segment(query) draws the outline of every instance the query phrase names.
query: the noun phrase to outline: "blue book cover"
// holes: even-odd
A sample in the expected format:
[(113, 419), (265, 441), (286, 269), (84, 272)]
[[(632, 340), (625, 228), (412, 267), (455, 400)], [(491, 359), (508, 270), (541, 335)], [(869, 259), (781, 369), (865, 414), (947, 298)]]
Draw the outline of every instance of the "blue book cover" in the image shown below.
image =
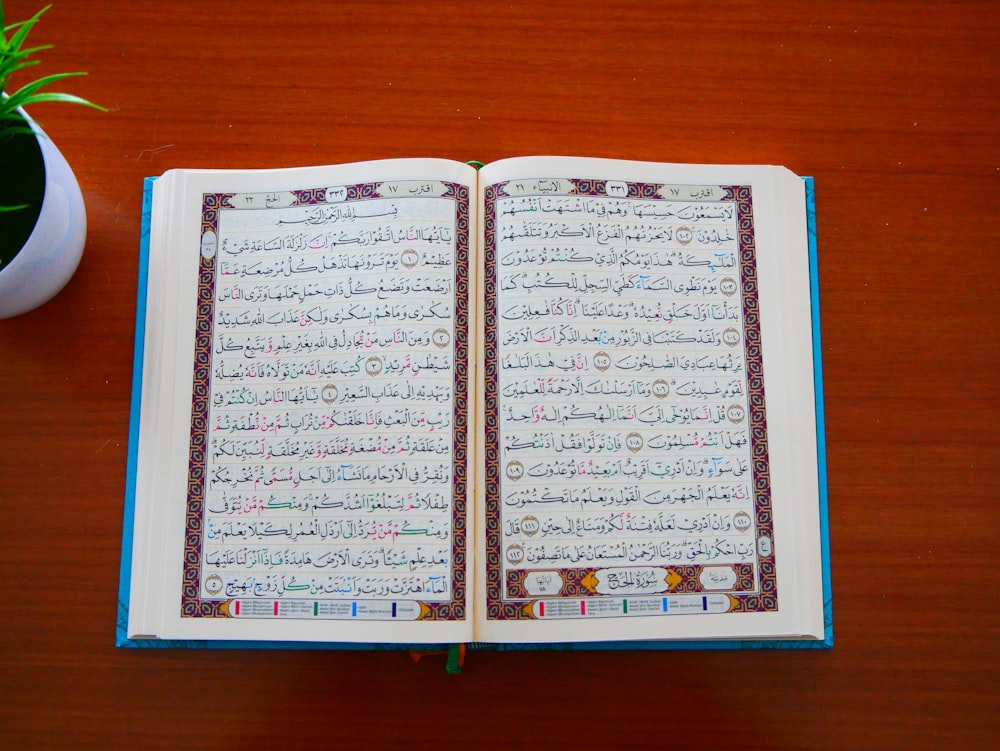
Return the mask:
[[(830, 560), (820, 321), (814, 182), (811, 177), (803, 177), (806, 199), (810, 282), (812, 342), (817, 438), (818, 487), (824, 614), (824, 639), (731, 639), (520, 644), (471, 643), (469, 649), (515, 650), (532, 649), (588, 650), (710, 649), (809, 648), (831, 648), (833, 643), (832, 596)], [(139, 425), (141, 407), (142, 379), (148, 274), (149, 240), (153, 184), (156, 178), (146, 178), (143, 191), (142, 230), (140, 249), (127, 476), (116, 636), (116, 646), (127, 648), (228, 648), (283, 649), (442, 650), (449, 645), (421, 644), (341, 643), (266, 641), (129, 639), (127, 634), (131, 573)]]

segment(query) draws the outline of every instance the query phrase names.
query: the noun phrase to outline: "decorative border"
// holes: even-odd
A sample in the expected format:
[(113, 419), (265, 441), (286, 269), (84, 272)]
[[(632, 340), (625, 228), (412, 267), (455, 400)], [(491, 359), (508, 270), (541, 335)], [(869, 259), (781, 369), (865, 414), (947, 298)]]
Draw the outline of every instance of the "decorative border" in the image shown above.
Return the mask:
[[(744, 344), (746, 360), (752, 471), (758, 547), (759, 593), (734, 596), (733, 612), (769, 612), (778, 610), (777, 590), (767, 433), (757, 276), (755, 238), (751, 188), (747, 186), (723, 186), (726, 191), (724, 199), (736, 202), (744, 323)], [(760, 553), (760, 540), (767, 538), (770, 553), (765, 556)]]
[[(465, 618), (467, 575), (467, 511), (466, 507), (468, 472), (467, 440), (469, 403), (469, 311), (470, 207), (468, 186), (444, 181), (447, 190), (441, 197), (456, 201), (455, 294), (455, 357), (453, 435), (452, 597), (450, 601), (427, 603), (420, 601), (421, 620), (461, 620)], [(216, 271), (216, 253), (207, 258), (202, 254), (199, 262), (190, 443), (181, 600), (181, 616), (186, 617), (225, 618), (229, 616), (228, 601), (200, 600), (200, 569), (203, 547), (203, 519), (205, 499), (205, 472), (207, 448)], [(203, 194), (201, 236), (210, 231), (218, 234), (219, 211), (233, 208), (228, 201), (235, 193)], [(382, 198), (377, 189), (379, 182), (348, 186), (345, 202)], [(297, 197), (292, 206), (326, 204), (326, 187), (291, 191)], [(294, 598), (284, 598), (281, 602), (291, 602)]]
[[(754, 502), (758, 545), (764, 537), (770, 545), (770, 555), (762, 556), (758, 547), (756, 583), (752, 564), (732, 564), (738, 574), (731, 612), (765, 612), (778, 610), (777, 590), (765, 406), (752, 195), (750, 186), (721, 186), (726, 193), (721, 199), (736, 204), (743, 313)], [(486, 186), (484, 207), (485, 319), (485, 448), (486, 564), (487, 620), (534, 620), (529, 601), (504, 601), (504, 591), (523, 592), (523, 572), (509, 572), (508, 581), (503, 581), (500, 493), (498, 366), (497, 233), (496, 202), (505, 196), (506, 182)], [(591, 569), (564, 569), (564, 596), (595, 596), (581, 582)], [(574, 186), (573, 195), (606, 196), (607, 179), (569, 179)], [(662, 184), (629, 182), (628, 199), (666, 200), (659, 195)], [(696, 592), (697, 577), (686, 571), (679, 586), (669, 594)]]

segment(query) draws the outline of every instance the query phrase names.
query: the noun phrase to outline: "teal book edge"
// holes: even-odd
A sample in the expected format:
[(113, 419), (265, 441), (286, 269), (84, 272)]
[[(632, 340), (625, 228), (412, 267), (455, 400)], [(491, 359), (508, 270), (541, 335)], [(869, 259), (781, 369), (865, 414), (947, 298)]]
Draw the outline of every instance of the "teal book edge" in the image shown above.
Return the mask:
[[(127, 470), (116, 636), (116, 647), (125, 648), (303, 649), (332, 650), (378, 650), (449, 651), (449, 666), (456, 650), (440, 644), (404, 644), (276, 641), (128, 639), (127, 632), (131, 577), (132, 547), (144, 341), (145, 332), (149, 242), (153, 184), (156, 178), (145, 179), (143, 190), (142, 223), (140, 246)], [(823, 599), (824, 605), (824, 638), (820, 640), (759, 639), (755, 640), (728, 639), (710, 640), (601, 642), (518, 644), (470, 643), (469, 650), (638, 650), (691, 649), (827, 649), (833, 646), (832, 588), (830, 561), (829, 525), (818, 269), (814, 179), (803, 176), (806, 200), (817, 442)]]

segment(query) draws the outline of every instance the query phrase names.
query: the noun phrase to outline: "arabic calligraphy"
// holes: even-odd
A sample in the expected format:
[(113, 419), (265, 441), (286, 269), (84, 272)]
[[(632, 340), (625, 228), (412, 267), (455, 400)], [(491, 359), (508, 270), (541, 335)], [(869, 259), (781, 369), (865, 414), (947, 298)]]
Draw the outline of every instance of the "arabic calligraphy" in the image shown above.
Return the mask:
[[(669, 565), (756, 564), (760, 553), (755, 526), (753, 441), (748, 381), (753, 364), (747, 358), (739, 218), (736, 205), (719, 186), (665, 186), (640, 198), (626, 183), (607, 183), (588, 195), (575, 194), (574, 180), (538, 179), (487, 187), (487, 237), (495, 252), (494, 351), (486, 376), (495, 379), (495, 458), (499, 482), (494, 513), (498, 532), (487, 543), (498, 552), (500, 582), (516, 572), (528, 572), (530, 582), (553, 576), (545, 571), (614, 569), (627, 579), (634, 572), (667, 570)], [(577, 617), (588, 608), (564, 608), (566, 617)], [(534, 588), (552, 598), (560, 589)], [(730, 580), (710, 581), (715, 590)]]
[[(428, 180), (382, 184), (359, 200), (348, 200), (347, 188), (327, 188), (326, 203), (299, 205), (295, 192), (234, 195), (201, 245), (214, 273), (204, 446), (204, 501), (200, 524), (200, 597), (207, 600), (236, 600), (230, 615), (274, 616), (297, 612), (293, 599), (309, 597), (311, 612), (334, 617), (358, 616), (358, 603), (347, 609), (332, 607), (337, 601), (385, 599), (394, 603), (385, 613), (369, 604), (359, 611), (381, 619), (395, 613), (397, 599), (446, 604), (454, 597), (457, 342), (466, 338), (458, 329), (458, 207), (444, 184)], [(273, 606), (253, 607), (253, 598), (275, 600)]]

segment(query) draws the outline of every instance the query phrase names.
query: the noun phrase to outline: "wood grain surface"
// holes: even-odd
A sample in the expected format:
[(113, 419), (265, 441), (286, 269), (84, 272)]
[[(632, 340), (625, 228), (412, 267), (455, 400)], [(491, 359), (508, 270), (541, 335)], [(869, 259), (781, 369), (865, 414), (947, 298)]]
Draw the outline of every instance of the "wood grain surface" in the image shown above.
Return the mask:
[[(470, 3), (58, 0), (32, 35), (53, 46), (36, 72), (90, 71), (63, 87), (109, 107), (109, 113), (42, 104), (32, 111), (75, 168), (88, 205), (89, 235), (81, 268), (61, 295), (35, 312), (0, 322), (0, 748), (504, 748), (995, 749), (1000, 728), (998, 555), (1000, 489), (997, 264), (1000, 207), (1000, 11), (992, 2)], [(414, 662), (404, 653), (117, 650), (113, 647), (124, 488), (142, 178), (175, 167), (276, 167), (412, 156), (491, 160), (536, 153), (685, 162), (782, 164), (816, 179), (836, 645), (832, 651), (473, 653), (460, 676), (447, 676), (441, 656)], [(30, 16), (42, 0), (6, 0), (7, 22)]]

